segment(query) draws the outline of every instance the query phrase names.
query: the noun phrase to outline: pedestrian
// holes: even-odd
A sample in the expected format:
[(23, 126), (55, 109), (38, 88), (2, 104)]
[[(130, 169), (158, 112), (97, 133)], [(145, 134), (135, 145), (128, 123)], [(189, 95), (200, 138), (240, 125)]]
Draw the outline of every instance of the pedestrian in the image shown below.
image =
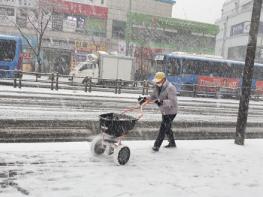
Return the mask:
[(159, 108), (162, 115), (162, 120), (158, 135), (152, 148), (153, 151), (159, 151), (159, 149), (165, 137), (165, 134), (168, 138), (168, 145), (165, 146), (165, 148), (174, 148), (177, 146), (176, 145), (173, 133), (171, 129), (172, 123), (177, 114), (177, 104), (176, 87), (171, 83), (167, 80), (165, 74), (162, 72), (157, 72), (154, 77), (153, 82), (155, 83), (154, 88), (154, 89), (151, 95), (147, 97), (143, 97), (142, 99), (138, 99), (140, 102), (140, 104), (147, 103), (153, 103), (157, 104)]

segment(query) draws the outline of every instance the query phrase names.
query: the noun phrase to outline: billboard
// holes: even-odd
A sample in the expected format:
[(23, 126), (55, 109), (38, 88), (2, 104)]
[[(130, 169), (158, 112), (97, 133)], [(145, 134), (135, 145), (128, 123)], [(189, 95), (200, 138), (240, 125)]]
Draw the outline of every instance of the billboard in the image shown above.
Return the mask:
[[(78, 3), (61, 0), (48, 0), (50, 3), (56, 5), (54, 6), (55, 12), (60, 13), (72, 15), (87, 16), (92, 16), (103, 19), (107, 19), (108, 17), (108, 8), (104, 7)], [(43, 0), (42, 0), (43, 2), (45, 1)]]

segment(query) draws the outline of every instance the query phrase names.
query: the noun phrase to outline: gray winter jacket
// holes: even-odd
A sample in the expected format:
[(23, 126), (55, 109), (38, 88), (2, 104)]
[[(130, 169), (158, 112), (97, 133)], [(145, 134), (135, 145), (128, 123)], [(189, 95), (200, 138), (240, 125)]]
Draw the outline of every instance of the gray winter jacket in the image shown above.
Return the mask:
[(162, 114), (162, 115), (166, 115), (177, 114), (177, 102), (176, 87), (167, 80), (166, 80), (162, 87), (160, 88), (157, 86), (155, 86), (155, 87), (152, 94), (150, 95), (149, 99), (154, 100), (158, 99), (164, 103), (160, 106), (160, 110)]

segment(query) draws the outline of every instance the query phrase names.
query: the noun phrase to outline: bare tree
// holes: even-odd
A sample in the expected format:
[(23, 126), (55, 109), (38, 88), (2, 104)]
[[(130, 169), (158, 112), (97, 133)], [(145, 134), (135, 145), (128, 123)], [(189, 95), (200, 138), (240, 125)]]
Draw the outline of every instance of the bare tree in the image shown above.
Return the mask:
[(35, 71), (40, 72), (41, 72), (41, 64), (42, 66), (41, 54), (43, 39), (45, 33), (47, 29), (48, 25), (51, 20), (52, 14), (54, 9), (54, 5), (48, 0), (38, 0), (35, 8), (30, 10), (31, 9), (22, 8), (22, 9), (26, 15), (26, 23), (27, 27), (31, 30), (36, 37), (37, 38), (35, 47), (30, 41), (30, 37), (29, 33), (25, 33), (28, 32), (25, 27), (20, 25), (16, 23), (15, 25), (18, 30), (23, 38), (24, 38), (33, 52), (37, 62), (37, 66), (35, 67)]

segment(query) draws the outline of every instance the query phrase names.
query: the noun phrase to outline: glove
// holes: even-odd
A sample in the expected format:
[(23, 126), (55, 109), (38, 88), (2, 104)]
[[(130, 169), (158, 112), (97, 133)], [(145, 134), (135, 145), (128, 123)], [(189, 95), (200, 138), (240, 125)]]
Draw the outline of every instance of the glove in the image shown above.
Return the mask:
[(140, 105), (141, 105), (146, 102), (147, 98), (145, 97), (143, 97), (139, 96), (138, 101)]
[(154, 104), (155, 103), (160, 107), (162, 104), (163, 106), (163, 101), (162, 101), (159, 99), (155, 100)]

